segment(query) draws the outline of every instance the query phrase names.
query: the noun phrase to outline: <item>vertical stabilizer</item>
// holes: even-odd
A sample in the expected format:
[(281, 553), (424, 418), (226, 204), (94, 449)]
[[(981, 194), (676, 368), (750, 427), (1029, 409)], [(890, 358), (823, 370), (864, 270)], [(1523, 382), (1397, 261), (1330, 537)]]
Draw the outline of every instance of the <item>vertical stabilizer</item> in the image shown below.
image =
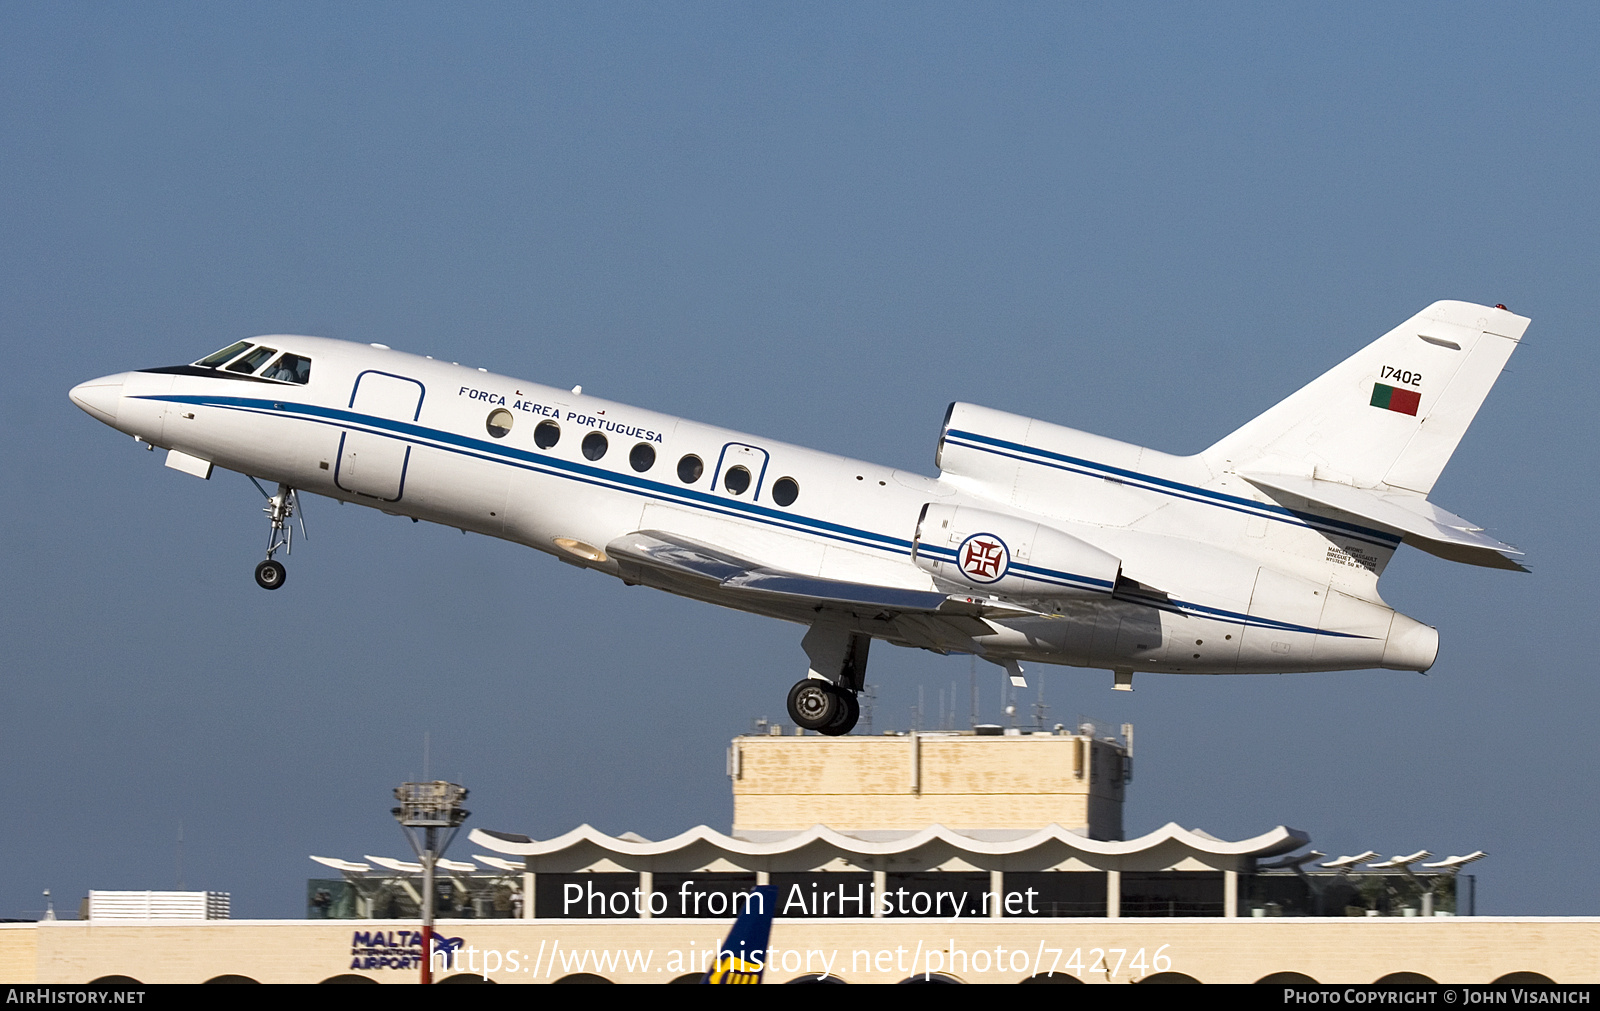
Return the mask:
[(761, 984), (770, 949), (768, 942), (777, 900), (777, 889), (770, 885), (760, 885), (735, 896), (735, 908), (743, 900), (743, 906), (727, 937), (716, 954), (712, 964), (702, 980), (706, 985)]
[(1443, 300), (1432, 305), (1202, 453), (1213, 469), (1281, 474), (1373, 489), (1400, 489), (1425, 495), (1430, 491), (1530, 322), (1502, 308)]

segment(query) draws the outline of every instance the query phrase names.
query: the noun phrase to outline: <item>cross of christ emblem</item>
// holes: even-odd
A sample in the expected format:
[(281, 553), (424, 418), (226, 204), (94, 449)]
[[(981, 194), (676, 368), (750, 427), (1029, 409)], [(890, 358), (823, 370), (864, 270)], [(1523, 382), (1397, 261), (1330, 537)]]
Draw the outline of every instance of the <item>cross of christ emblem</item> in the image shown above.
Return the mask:
[(963, 572), (973, 579), (986, 582), (993, 581), (1003, 575), (1006, 568), (1007, 558), (1006, 548), (998, 539), (991, 536), (980, 535), (967, 540), (962, 548), (960, 566)]

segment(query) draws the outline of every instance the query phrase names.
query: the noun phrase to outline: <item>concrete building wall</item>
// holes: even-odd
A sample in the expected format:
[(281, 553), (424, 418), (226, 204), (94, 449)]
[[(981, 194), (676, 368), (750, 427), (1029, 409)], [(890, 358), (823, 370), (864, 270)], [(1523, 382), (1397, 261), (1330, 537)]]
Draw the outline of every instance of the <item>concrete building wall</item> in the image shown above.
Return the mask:
[[(1558, 982), (1591, 982), (1600, 976), (1600, 918), (1474, 918), (1102, 920), (777, 920), (770, 936), (778, 966), (765, 981), (784, 983), (809, 970), (820, 972), (831, 954), (833, 971), (849, 983), (893, 983), (930, 968), (970, 982), (1014, 982), (1052, 965), (1087, 983), (1128, 983), (1165, 968), (1206, 982), (1249, 983), (1275, 972), (1296, 971), (1325, 983), (1368, 984), (1391, 972), (1416, 972), (1445, 983), (1487, 983), (1510, 972), (1539, 972)], [(233, 921), (104, 926), (84, 921), (0, 926), (0, 983), (82, 983), (115, 973), (149, 983), (197, 983), (232, 972), (266, 982), (316, 982), (350, 971), (386, 983), (416, 983), (416, 968), (350, 968), (371, 955), (351, 951), (357, 932), (382, 932), (386, 940), (416, 926), (395, 921)], [(441, 921), (440, 934), (462, 939), (480, 968), (484, 951), (496, 951), (500, 965), (488, 975), (501, 983), (551, 982), (572, 971), (589, 971), (618, 982), (663, 983), (696, 967), (690, 955), (715, 946), (727, 932), (728, 921), (467, 921)]]
[(801, 830), (820, 823), (840, 831), (917, 830), (935, 824), (968, 829), (1038, 829), (1051, 824), (1086, 829), (1092, 839), (1121, 840), (1126, 757), (1116, 743), (1066, 735), (979, 736), (968, 733), (924, 733), (899, 736), (800, 737), (750, 736), (734, 739), (730, 761), (734, 798), (733, 834), (764, 831)]
[(0, 924), (0, 982), (36, 982), (38, 967), (36, 946), (37, 932), (33, 924)]

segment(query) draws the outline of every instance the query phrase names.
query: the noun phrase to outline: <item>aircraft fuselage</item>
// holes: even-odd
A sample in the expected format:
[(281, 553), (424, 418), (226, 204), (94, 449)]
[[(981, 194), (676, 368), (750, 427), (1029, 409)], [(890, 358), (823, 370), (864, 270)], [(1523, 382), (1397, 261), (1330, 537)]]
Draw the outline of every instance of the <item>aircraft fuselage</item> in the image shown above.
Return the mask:
[[(1387, 608), (1372, 587), (1399, 537), (1381, 528), (1323, 531), (1232, 476), (1194, 468), (1187, 481), (1172, 479), (1179, 462), (1144, 473), (1110, 458), (1131, 447), (1106, 440), (1106, 460), (1056, 454), (1068, 463), (1031, 460), (1028, 442), (964, 430), (957, 411), (941, 437), (941, 455), (959, 450), (985, 467), (1054, 466), (1131, 506), (1121, 511), (1096, 497), (1076, 520), (1071, 484), (1046, 510), (1018, 508), (1012, 490), (973, 471), (932, 478), (385, 348), (319, 338), (278, 336), (253, 339), (261, 349), (290, 352), (311, 365), (304, 383), (198, 365), (134, 371), (82, 384), (72, 399), (98, 420), (172, 453), (169, 463), (194, 473), (202, 464), (237, 471), (295, 489), (524, 544), (572, 563), (722, 605), (811, 625), (821, 620), (897, 644), (1009, 660), (1174, 673), (1247, 673), (1371, 668), (1426, 670), (1438, 651), (1435, 631)], [(742, 586), (629, 564), (610, 547), (640, 531), (664, 533), (791, 576), (966, 598), (966, 610), (913, 613), (872, 602), (745, 591)], [(925, 518), (964, 515), (981, 528), (1013, 523), (1006, 562), (1021, 574), (1035, 544), (1032, 590), (989, 593), (976, 547), (941, 541)], [(1251, 525), (1292, 525), (1328, 542), (1278, 559)], [(1090, 564), (1049, 566), (1042, 546), (1052, 537), (1110, 558), (1109, 579)], [(1345, 581), (1329, 575), (1328, 556), (1361, 559)]]

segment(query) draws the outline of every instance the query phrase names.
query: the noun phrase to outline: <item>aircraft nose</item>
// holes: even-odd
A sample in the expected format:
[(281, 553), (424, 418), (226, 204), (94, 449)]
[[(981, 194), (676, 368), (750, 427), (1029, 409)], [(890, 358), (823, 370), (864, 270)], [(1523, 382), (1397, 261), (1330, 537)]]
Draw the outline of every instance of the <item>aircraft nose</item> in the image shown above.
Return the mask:
[(115, 425), (127, 372), (87, 381), (69, 390), (69, 397), (75, 404), (93, 417), (107, 424)]

